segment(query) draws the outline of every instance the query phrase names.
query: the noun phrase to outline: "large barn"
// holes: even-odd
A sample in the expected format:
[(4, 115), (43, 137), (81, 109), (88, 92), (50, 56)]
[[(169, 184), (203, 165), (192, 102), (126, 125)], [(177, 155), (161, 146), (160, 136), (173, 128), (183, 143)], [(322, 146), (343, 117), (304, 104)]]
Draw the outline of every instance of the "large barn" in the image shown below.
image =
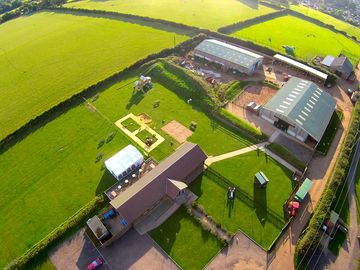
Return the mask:
[(246, 74), (250, 75), (258, 68), (262, 65), (263, 59), (264, 57), (250, 51), (227, 43), (212, 39), (206, 39), (199, 44), (194, 50), (195, 56), (205, 59), (209, 61), (217, 63), (221, 65), (226, 69), (233, 69)]
[(153, 208), (156, 203), (166, 196), (174, 201), (186, 188), (188, 184), (192, 182), (204, 169), (204, 163), (207, 157), (198, 145), (187, 142), (181, 146), (171, 155), (136, 182), (129, 187), (118, 196), (110, 202), (111, 206), (125, 219), (128, 224), (132, 224), (146, 212)]
[(320, 88), (314, 83), (299, 78), (293, 77), (261, 108), (260, 113), (261, 117), (284, 131), (288, 134), (295, 137), (302, 142), (307, 142), (312, 145), (317, 145), (320, 141), (326, 129), (335, 110), (336, 102), (333, 97)]

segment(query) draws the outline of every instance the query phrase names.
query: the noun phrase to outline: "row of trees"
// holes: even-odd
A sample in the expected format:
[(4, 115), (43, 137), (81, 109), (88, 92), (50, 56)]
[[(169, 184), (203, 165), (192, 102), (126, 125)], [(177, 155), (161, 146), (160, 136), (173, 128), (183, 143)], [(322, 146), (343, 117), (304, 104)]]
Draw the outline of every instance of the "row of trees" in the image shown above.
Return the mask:
[[(32, 1), (16, 0), (4, 0), (9, 2), (14, 1), (18, 1), (16, 2), (21, 4), (17, 6), (15, 6), (9, 11), (5, 12), (0, 18), (0, 23), (2, 23), (25, 14), (25, 15), (42, 9), (55, 7), (63, 4), (67, 1), (65, 0), (36, 0)], [(2, 13), (0, 10), (0, 14)]]

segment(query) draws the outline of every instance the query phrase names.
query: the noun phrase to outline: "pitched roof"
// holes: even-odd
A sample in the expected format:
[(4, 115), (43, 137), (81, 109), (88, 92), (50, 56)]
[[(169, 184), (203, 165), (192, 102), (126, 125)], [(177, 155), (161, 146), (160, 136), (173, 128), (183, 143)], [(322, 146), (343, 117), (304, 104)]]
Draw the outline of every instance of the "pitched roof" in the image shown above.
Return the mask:
[(232, 45), (227, 43), (212, 39), (206, 39), (199, 44), (195, 49), (196, 50), (203, 52), (216, 57), (241, 66), (248, 68), (264, 57), (262, 56), (247, 50)]
[(348, 58), (344, 56), (340, 56), (340, 57), (335, 58), (331, 65), (333, 67), (342, 67), (347, 73), (351, 73), (353, 71), (353, 67), (351, 63)]
[[(195, 163), (199, 165), (204, 162), (207, 157), (206, 155), (197, 144), (187, 142), (182, 145), (172, 154), (164, 160), (162, 162), (136, 182), (120, 194), (113, 200), (109, 203), (116, 209), (117, 209), (139, 192), (155, 180), (159, 179), (159, 176), (162, 175), (167, 178), (168, 178), (167, 174), (171, 171), (172, 175), (174, 173), (173, 169), (177, 170), (181, 167), (181, 171), (186, 171), (190, 166), (191, 170)], [(175, 165), (179, 165), (179, 162), (181, 166), (173, 166)], [(165, 193), (165, 187), (164, 190)]]
[(282, 116), (288, 123), (299, 127), (319, 142), (321, 139), (332, 116), (337, 102), (327, 93), (321, 89), (315, 84), (309, 81), (294, 77), (292, 77), (262, 108), (272, 111), (278, 115)]

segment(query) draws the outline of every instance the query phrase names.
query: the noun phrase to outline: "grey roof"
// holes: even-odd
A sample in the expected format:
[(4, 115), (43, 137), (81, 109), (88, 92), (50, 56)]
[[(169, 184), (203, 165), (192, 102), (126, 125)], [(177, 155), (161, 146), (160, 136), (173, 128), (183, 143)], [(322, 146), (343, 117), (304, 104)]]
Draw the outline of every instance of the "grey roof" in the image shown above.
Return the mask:
[[(116, 209), (117, 209), (139, 192), (143, 189), (153, 181), (158, 179), (159, 175), (163, 175), (167, 178), (166, 174), (173, 168), (178, 171), (180, 167), (182, 171), (186, 171), (190, 167), (191, 167), (195, 164), (200, 164), (204, 162), (207, 156), (197, 144), (187, 142), (182, 145), (173, 153), (153, 169), (136, 182), (133, 184), (113, 200), (109, 203)], [(181, 166), (174, 166), (174, 165), (181, 161)], [(151, 197), (151, 194), (147, 195)]]
[(333, 67), (342, 67), (342, 69), (348, 73), (351, 73), (353, 71), (353, 67), (351, 63), (348, 58), (344, 56), (340, 56), (340, 57), (335, 58), (331, 65)]
[(199, 44), (195, 49), (196, 50), (216, 57), (227, 61), (240, 66), (248, 68), (250, 67), (264, 57), (262, 56), (247, 50), (232, 45), (227, 43), (212, 39), (206, 39)]
[(330, 67), (333, 62), (335, 59), (335, 57), (328, 55), (330, 56), (326, 56), (321, 63), (321, 64), (325, 66)]
[(89, 227), (93, 233), (99, 240), (108, 235), (109, 233), (107, 229), (101, 221), (98, 216), (95, 216), (91, 218), (87, 221), (88, 228)]
[(272, 111), (283, 118), (290, 124), (299, 127), (319, 142), (321, 139), (326, 129), (334, 111), (337, 102), (327, 93), (321, 89), (315, 84), (309, 81), (294, 77), (292, 77), (263, 107), (268, 110)]

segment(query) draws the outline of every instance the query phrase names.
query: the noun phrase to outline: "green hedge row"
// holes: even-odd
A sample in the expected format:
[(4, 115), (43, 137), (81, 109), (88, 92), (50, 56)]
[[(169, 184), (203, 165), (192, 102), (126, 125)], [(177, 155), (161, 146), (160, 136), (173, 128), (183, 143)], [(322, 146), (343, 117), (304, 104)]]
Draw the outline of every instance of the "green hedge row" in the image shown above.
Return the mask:
[(236, 127), (244, 132), (245, 134), (246, 135), (256, 139), (258, 141), (264, 141), (268, 139), (268, 136), (267, 136), (263, 133), (254, 127), (249, 123), (246, 121), (239, 118), (233, 114), (223, 108), (221, 108), (217, 113), (220, 117), (229, 122)]
[(232, 100), (241, 93), (250, 82), (248, 81), (236, 81), (228, 87), (224, 94), (224, 100), (226, 101), (230, 101)]
[(284, 147), (276, 143), (272, 143), (266, 146), (272, 152), (279, 156), (292, 165), (300, 171), (304, 171), (306, 167), (306, 164), (300, 160), (293, 154)]
[(27, 269), (31, 266), (36, 264), (36, 259), (44, 257), (48, 253), (49, 249), (53, 247), (62, 241), (68, 236), (83, 226), (86, 221), (92, 216), (98, 212), (101, 208), (105, 207), (108, 202), (108, 200), (102, 195), (96, 197), (90, 202), (79, 210), (71, 217), (67, 221), (62, 224), (32, 247), (25, 253), (21, 256), (15, 259), (11, 262), (4, 268), (5, 270), (20, 269)]
[(347, 133), (335, 166), (331, 176), (329, 179), (321, 198), (311, 218), (307, 227), (303, 232), (296, 246), (294, 260), (297, 269), (304, 269), (304, 264), (306, 264), (306, 256), (312, 252), (319, 240), (319, 230), (325, 219), (329, 217), (332, 203), (336, 197), (336, 191), (346, 179), (347, 174), (349, 167), (349, 162), (351, 158), (352, 150), (357, 135), (357, 131), (360, 125), (360, 102), (357, 102), (353, 110), (353, 114), (348, 133)]
[(83, 102), (83, 97), (90, 97), (105, 87), (118, 81), (125, 74), (139, 68), (143, 65), (151, 61), (161, 57), (166, 57), (174, 53), (183, 54), (190, 50), (204, 39), (207, 37), (203, 34), (199, 34), (179, 44), (173, 48), (168, 48), (154, 54), (151, 54), (144, 58), (137, 61), (133, 64), (118, 72), (88, 87), (56, 105), (28, 122), (24, 125), (0, 141), (0, 153), (5, 151), (14, 144), (29, 134), (36, 128), (41, 126), (55, 118), (69, 109)]

